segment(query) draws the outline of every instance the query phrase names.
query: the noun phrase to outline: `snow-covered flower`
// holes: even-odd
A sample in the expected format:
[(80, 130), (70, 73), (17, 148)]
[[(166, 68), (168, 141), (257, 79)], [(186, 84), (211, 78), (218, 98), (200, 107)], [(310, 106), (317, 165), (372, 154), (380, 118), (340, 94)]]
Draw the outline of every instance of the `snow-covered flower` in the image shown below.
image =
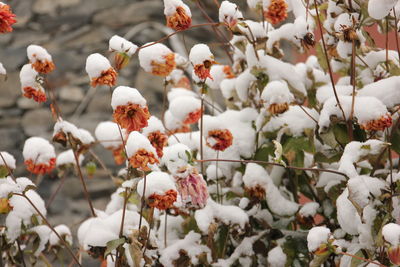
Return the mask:
[(61, 144), (65, 147), (69, 141), (74, 145), (78, 145), (78, 152), (81, 153), (84, 151), (95, 141), (92, 135), (87, 130), (77, 127), (73, 124), (69, 122), (64, 120), (59, 120), (54, 126), (53, 137), (53, 141)]
[(171, 101), (169, 109), (172, 115), (179, 120), (184, 124), (192, 124), (197, 122), (200, 118), (202, 113), (201, 106), (201, 101), (198, 99), (194, 97), (190, 96), (179, 96)]
[(161, 121), (156, 117), (152, 115), (148, 121), (148, 126), (144, 128), (143, 129), (142, 133), (147, 137), (154, 148), (156, 149), (158, 157), (162, 158), (163, 154), (163, 150), (164, 146), (166, 146), (168, 140), (168, 136), (165, 134), (165, 130), (163, 125)]
[[(160, 210), (165, 210), (172, 207), (174, 203), (177, 199), (177, 191), (174, 183), (169, 175), (164, 172), (154, 171), (147, 175), (146, 180), (146, 188), (144, 193), (144, 197), (150, 207), (159, 209)], [(140, 196), (143, 196), (144, 183), (144, 179), (139, 181), (137, 187), (137, 191)]]
[(210, 88), (215, 90), (220, 88), (220, 83), (225, 79), (231, 79), (235, 78), (235, 75), (229, 65), (213, 65), (210, 70), (210, 74), (213, 79), (207, 79), (206, 82), (207, 86), (211, 87)]
[(146, 100), (145, 100), (137, 89), (125, 86), (119, 86), (114, 90), (112, 94), (111, 105), (114, 111), (113, 113), (113, 117), (116, 123), (117, 123), (128, 132), (140, 130), (148, 125), (148, 120), (150, 117), (150, 113), (149, 113)]
[(32, 137), (26, 140), (23, 148), (23, 152), (24, 162), (28, 171), (35, 174), (43, 174), (51, 172), (54, 169), (56, 161), (56, 156), (54, 148), (48, 141), (40, 137)]
[(178, 143), (173, 145), (166, 147), (164, 151), (164, 155), (162, 159), (163, 163), (167, 166), (168, 171), (176, 178), (183, 178), (189, 175), (191, 157), (191, 151), (189, 147), (181, 143)]
[(289, 109), (289, 104), (294, 101), (294, 96), (290, 91), (288, 86), (286, 82), (282, 80), (276, 80), (278, 81), (273, 81), (267, 84), (263, 91), (261, 95), (261, 99), (263, 100), (265, 106), (271, 114), (279, 114), (284, 112)]
[(184, 30), (190, 27), (192, 21), (191, 16), (191, 12), (188, 6), (185, 4), (180, 0), (164, 0), (164, 14), (166, 17), (167, 22), (167, 26), (177, 31)]
[(0, 33), (5, 33), (14, 31), (13, 30), (12, 25), (17, 22), (15, 19), (16, 16), (12, 11), (9, 5), (0, 2)]
[(185, 177), (176, 179), (177, 188), (185, 207), (191, 208), (198, 209), (204, 208), (207, 203), (208, 195), (207, 183), (204, 180), (202, 175), (198, 173), (197, 168), (190, 166), (188, 170), (188, 175)]
[(125, 67), (129, 62), (131, 56), (136, 52), (138, 47), (136, 45), (120, 36), (116, 35), (115, 35), (110, 38), (109, 43), (109, 51), (114, 52), (115, 52), (114, 61), (115, 66), (116, 70), (119, 70)]
[(0, 75), (7, 75), (7, 72), (5, 68), (1, 62), (0, 63)]
[(42, 86), (39, 81), (38, 76), (38, 72), (33, 68), (32, 64), (25, 64), (22, 68), (20, 72), (20, 75), (21, 89), (24, 97), (28, 98), (40, 103), (45, 101), (47, 100), (45, 92)]
[(360, 127), (368, 131), (382, 131), (392, 125), (392, 118), (390, 114), (391, 113), (387, 113), (376, 119), (371, 120), (361, 124)]
[(212, 65), (216, 63), (215, 59), (214, 61), (214, 56), (211, 52), (208, 46), (204, 44), (195, 44), (191, 49), (189, 55), (189, 59), (193, 65), (194, 67), (194, 73), (198, 78), (202, 80), (206, 80), (208, 78), (213, 79), (210, 74), (210, 70)]
[(203, 116), (204, 124), (204, 131), (206, 134), (206, 144), (213, 149), (219, 151), (223, 151), (232, 145), (233, 141), (233, 136), (229, 129), (225, 127), (223, 122), (218, 118), (207, 115)]
[(242, 14), (239, 10), (236, 4), (232, 3), (228, 1), (223, 1), (220, 6), (219, 11), (219, 21), (226, 24), (229, 28), (233, 28), (237, 25), (238, 21), (243, 19), (243, 15)]
[[(69, 150), (62, 152), (57, 156), (56, 162), (56, 166), (59, 167), (63, 167), (72, 166), (76, 165), (76, 162), (74, 152), (72, 149), (69, 149)], [(81, 153), (78, 157), (79, 164), (81, 164), (84, 158), (84, 157)]]
[(269, 22), (272, 24), (277, 24), (283, 21), (287, 18), (287, 13), (288, 5), (285, 0), (266, 0), (268, 1), (263, 1), (263, 10), (264, 18)]
[(153, 43), (149, 43), (142, 46), (145, 48), (140, 48), (138, 56), (139, 58), (140, 65), (145, 71), (153, 74), (154, 75), (165, 77), (169, 75), (174, 69), (176, 65), (175, 57), (175, 53), (171, 51), (168, 47), (160, 43), (151, 44)]
[(145, 171), (151, 170), (148, 165), (151, 164), (160, 163), (157, 157), (157, 153), (155, 149), (151, 144), (149, 140), (142, 134), (136, 131), (134, 131), (129, 134), (126, 146), (127, 155), (130, 163), (132, 167), (141, 169)]
[(313, 227), (309, 232), (307, 236), (308, 250), (316, 255), (320, 255), (325, 253), (328, 251), (329, 241), (332, 239), (331, 232), (327, 227), (323, 226), (319, 226), (317, 227)]
[(88, 56), (86, 61), (86, 65), (85, 69), (89, 76), (91, 83), (92, 88), (98, 85), (102, 85), (113, 86), (116, 84), (117, 73), (111, 65), (107, 58), (98, 53), (95, 53)]
[(400, 265), (400, 225), (395, 223), (390, 223), (383, 226), (382, 231), (382, 235), (384, 239), (387, 243), (388, 247), (387, 251), (388, 257), (392, 263), (396, 265)]
[(171, 135), (177, 133), (183, 133), (188, 132), (191, 130), (190, 125), (182, 123), (182, 121), (175, 117), (169, 109), (165, 112), (164, 119), (166, 129), (168, 129), (168, 135)]
[(125, 162), (125, 155), (124, 151), (123, 142), (121, 138), (121, 133), (123, 138), (125, 139), (127, 135), (125, 129), (121, 129), (120, 133), (118, 124), (110, 121), (105, 121), (98, 124), (95, 130), (95, 134), (96, 138), (100, 143), (104, 147), (112, 151), (115, 162), (118, 166)]
[(29, 60), (32, 65), (32, 66), (37, 72), (46, 74), (52, 72), (55, 68), (51, 55), (48, 53), (46, 49), (40, 46), (36, 45), (29, 45), (27, 48), (27, 55)]

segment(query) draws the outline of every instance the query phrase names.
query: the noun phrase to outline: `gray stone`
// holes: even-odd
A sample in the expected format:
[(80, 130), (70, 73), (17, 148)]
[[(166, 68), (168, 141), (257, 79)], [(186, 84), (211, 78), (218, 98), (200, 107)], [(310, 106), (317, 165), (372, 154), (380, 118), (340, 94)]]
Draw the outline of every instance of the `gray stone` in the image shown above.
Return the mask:
[(22, 126), (24, 131), (26, 135), (31, 136), (48, 136), (53, 127), (54, 124), (50, 110), (45, 108), (40, 108), (42, 109), (37, 109), (29, 111), (25, 113), (22, 119)]
[(162, 1), (156, 0), (150, 0), (141, 2), (133, 3), (126, 5), (121, 10), (121, 7), (117, 6), (112, 7), (108, 9), (101, 11), (94, 16), (93, 22), (99, 24), (103, 24), (112, 27), (117, 27), (128, 24), (134, 24), (142, 22), (148, 20), (153, 17), (162, 15), (159, 10), (163, 10), (163, 5)]
[(20, 28), (24, 27), (31, 18), (32, 16), (32, 1), (15, 1), (15, 3), (13, 3), (12, 8), (13, 12), (17, 15), (17, 22), (18, 23), (14, 24), (14, 28)]
[(77, 102), (82, 100), (84, 96), (82, 91), (79, 87), (71, 86), (67, 86), (62, 88), (59, 90), (59, 96), (61, 100), (63, 100)]
[[(0, 78), (0, 108), (5, 108), (13, 106), (16, 102), (17, 99), (19, 95), (21, 95), (21, 88), (19, 80), (19, 73), (15, 72), (12, 72), (7, 74), (7, 78), (4, 82), (5, 76), (1, 75)], [(7, 64), (4, 64), (6, 67), (7, 68)]]
[[(29, 31), (23, 30), (25, 31), (19, 31), (14, 33), (13, 35), (14, 39), (13, 44), (12, 42), (13, 47), (20, 48), (24, 48), (24, 49), (31, 44), (41, 44), (49, 40), (50, 39), (50, 35), (36, 31), (28, 30)], [(26, 52), (25, 55), (26, 57)]]
[(40, 107), (42, 105), (38, 103), (31, 99), (30, 99), (23, 97), (19, 97), (17, 101), (17, 106), (21, 109), (35, 109)]
[(2, 150), (6, 150), (8, 151), (15, 148), (22, 147), (24, 136), (24, 135), (20, 128), (14, 127), (9, 127), (11, 126), (6, 127), (2, 126), (1, 128), (0, 126), (0, 140), (8, 140), (5, 142), (0, 142), (0, 147)]
[(0, 50), (0, 57), (4, 66), (9, 72), (12, 71), (16, 70), (21, 67), (22, 67), (23, 64), (28, 63), (27, 57), (26, 54), (26, 47), (22, 47), (18, 48), (10, 46), (8, 46), (1, 49)]

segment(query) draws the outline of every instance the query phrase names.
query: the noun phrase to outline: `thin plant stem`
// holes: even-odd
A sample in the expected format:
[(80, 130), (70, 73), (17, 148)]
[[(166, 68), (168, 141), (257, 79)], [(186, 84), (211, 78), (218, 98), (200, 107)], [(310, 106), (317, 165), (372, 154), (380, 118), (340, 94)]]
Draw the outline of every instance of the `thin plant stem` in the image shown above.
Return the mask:
[(141, 200), (140, 214), (138, 230), (140, 231), (141, 227), (143, 214), (143, 209), (145, 204), (145, 200), (146, 184), (146, 174), (143, 170), (143, 177), (144, 181), (143, 181), (144, 183), (142, 195)]
[(306, 171), (316, 171), (334, 173), (343, 176), (348, 179), (349, 179), (348, 175), (342, 172), (337, 171), (328, 169), (312, 168), (308, 168), (298, 167), (286, 165), (286, 166), (279, 163), (255, 160), (242, 160), (222, 159), (206, 159), (202, 160), (195, 160), (198, 162), (211, 162), (215, 161), (228, 162), (247, 163), (253, 163), (270, 165), (279, 166), (283, 167), (287, 169), (301, 170)]
[(20, 253), (21, 260), (24, 267), (26, 267), (26, 265), (23, 252), (20, 245), (20, 241), (17, 239), (16, 241), (19, 253)]
[(12, 178), (14, 180), (15, 180), (15, 176), (14, 176), (12, 171), (10, 167), (8, 165), (6, 161), (1, 152), (0, 151), (0, 156), (4, 164), (7, 169), (9, 174)]
[(388, 55), (389, 49), (389, 20), (387, 15), (385, 20), (386, 22), (385, 43), (385, 59), (386, 71), (389, 72), (389, 53)]
[(399, 64), (400, 64), (400, 48), (399, 44), (398, 31), (397, 26), (398, 22), (396, 13), (395, 8), (393, 8), (393, 12), (395, 21), (395, 31), (394, 31), (396, 43), (396, 48), (397, 48)]
[(50, 197), (46, 205), (46, 209), (49, 209), (52, 203), (63, 186), (64, 184), (66, 175), (64, 173), (61, 177), (61, 178), (60, 182), (58, 186), (51, 196)]
[[(204, 157), (203, 150), (203, 127), (204, 123), (203, 119), (204, 113), (204, 94), (202, 90), (201, 100), (201, 110), (200, 127), (200, 158), (202, 161)], [(204, 174), (204, 164), (201, 160), (200, 164), (201, 168), (201, 173)], [(203, 90), (205, 89), (201, 89)]]
[(92, 149), (89, 149), (89, 152), (92, 157), (99, 163), (103, 170), (104, 170), (108, 173), (112, 180), (113, 179), (114, 179), (112, 172), (107, 168), (105, 164), (97, 155)]
[(318, 23), (318, 27), (321, 37), (322, 44), (325, 57), (331, 82), (334, 93), (335, 98), (337, 102), (338, 106), (342, 113), (344, 119), (346, 122), (346, 117), (343, 109), (338, 96), (334, 80), (333, 73), (330, 63), (328, 54), (325, 41), (323, 34), (322, 25), (319, 15), (318, 5), (317, 4), (317, 0), (314, 0), (314, 4), (316, 12), (317, 21)]
[(349, 138), (351, 142), (353, 139), (353, 134), (352, 123), (353, 119), (355, 102), (356, 88), (356, 79), (355, 57), (356, 53), (355, 48), (356, 50), (355, 44), (355, 40), (352, 40), (352, 48), (351, 67), (351, 76), (352, 92), (352, 96), (351, 111), (348, 120), (348, 126), (350, 130), (349, 131)]
[(85, 197), (88, 203), (93, 217), (97, 217), (96, 216), (91, 199), (89, 193), (87, 189), (86, 183), (83, 176), (78, 157), (77, 153), (73, 146), (71, 141), (70, 138), (68, 138), (71, 148), (73, 148), (73, 152), (77, 169), (79, 178), (80, 178), (83, 188)]
[(369, 263), (377, 265), (381, 267), (387, 267), (387, 266), (369, 259), (364, 258), (351, 254), (344, 252), (339, 252), (339, 254), (340, 254), (354, 258), (365, 262), (369, 262)]
[(165, 114), (166, 110), (167, 96), (167, 84), (168, 84), (165, 78), (164, 82), (163, 91), (163, 100), (162, 109), (162, 113), (161, 117), (163, 125), (165, 125)]
[(78, 266), (82, 266), (81, 265), (67, 242), (62, 238), (54, 228), (48, 221), (45, 217), (31, 200), (29, 197), (27, 197), (25, 193), (19, 194), (21, 193), (14, 193), (12, 194), (17, 195), (25, 198), (31, 205), (42, 219), (45, 223), (56, 235), (59, 239), (62, 244), (64, 245), (68, 252), (72, 257)]
[(310, 113), (306, 111), (302, 105), (298, 104), (298, 105), (307, 116), (311, 119), (317, 124), (318, 124), (318, 122)]

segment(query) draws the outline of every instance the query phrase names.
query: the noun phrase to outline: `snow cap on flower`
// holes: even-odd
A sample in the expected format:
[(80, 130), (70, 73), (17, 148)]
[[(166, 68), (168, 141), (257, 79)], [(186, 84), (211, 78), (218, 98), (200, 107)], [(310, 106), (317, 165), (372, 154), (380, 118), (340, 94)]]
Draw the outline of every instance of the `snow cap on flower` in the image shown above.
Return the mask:
[(31, 137), (25, 141), (23, 149), (23, 155), (26, 167), (31, 172), (35, 174), (43, 174), (49, 172), (54, 168), (56, 160), (56, 156), (54, 148), (48, 141), (40, 137)]
[(189, 7), (180, 0), (164, 0), (164, 14), (166, 17), (167, 22), (167, 26), (175, 30), (184, 30), (190, 27), (192, 22), (191, 15), (192, 17)]
[(392, 8), (394, 8), (394, 7), (398, 1), (399, 0), (369, 0), (368, 5), (368, 12), (371, 17), (377, 20), (380, 20), (387, 16)]
[[(146, 180), (146, 191), (144, 192), (144, 196), (148, 203), (151, 207), (155, 207), (161, 210), (169, 209), (177, 199), (177, 190), (175, 185), (173, 181), (168, 173), (156, 171), (154, 171), (147, 175)], [(143, 179), (139, 181), (137, 187), (137, 191), (140, 196), (143, 196), (144, 181)]]
[[(8, 166), (8, 168), (13, 169), (17, 168), (16, 167), (16, 161), (14, 157), (14, 156), (9, 153), (5, 151), (0, 151), (0, 153), (2, 157), (0, 157), (0, 166)], [(3, 159), (4, 157), (4, 161)]]
[(189, 59), (193, 65), (194, 67), (194, 72), (196, 76), (202, 80), (204, 80), (207, 78), (213, 79), (212, 78), (210, 74), (210, 69), (213, 64), (217, 62), (214, 61), (214, 56), (211, 52), (208, 46), (204, 44), (195, 44), (191, 49), (189, 55)]
[[(71, 231), (70, 231), (69, 227), (63, 224), (61, 224), (54, 227), (55, 232), (57, 232), (59, 236), (61, 236), (70, 246), (73, 243)], [(63, 243), (61, 242), (59, 237), (53, 232), (52, 231), (50, 235), (49, 242), (50, 246), (63, 245)]]
[[(103, 121), (98, 124), (95, 130), (95, 136), (102, 146), (109, 149), (116, 148), (117, 148), (122, 145), (122, 142), (119, 130), (118, 124), (115, 123), (111, 121)], [(125, 137), (126, 133), (125, 129), (121, 129), (122, 133), (122, 136)]]
[(92, 88), (98, 86), (96, 85), (101, 85), (114, 86), (116, 82), (117, 73), (112, 67), (108, 59), (99, 53), (95, 53), (88, 56), (86, 60), (86, 65), (85, 69), (89, 76), (91, 83)]
[(308, 250), (313, 253), (317, 251), (319, 248), (325, 244), (327, 244), (329, 239), (330, 239), (331, 233), (331, 232), (327, 227), (323, 226), (319, 226), (317, 227), (313, 227), (309, 232), (307, 236), (307, 240)]
[(52, 60), (52, 58), (45, 48), (42, 47), (37, 45), (29, 45), (27, 48), (27, 55), (30, 62), (35, 70), (40, 73), (48, 73), (54, 70), (55, 66)]
[(112, 52), (126, 53), (128, 56), (132, 56), (136, 51), (138, 47), (138, 46), (127, 40), (122, 37), (118, 36), (119, 35), (115, 35), (111, 37), (109, 41), (109, 50)]
[(1, 2), (0, 3), (0, 33), (5, 33), (14, 31), (13, 30), (12, 25), (17, 22), (14, 18), (16, 17), (16, 15), (12, 13), (10, 6)]
[(261, 95), (261, 99), (263, 100), (265, 106), (270, 113), (274, 114), (283, 113), (289, 108), (289, 104), (294, 101), (294, 96), (290, 91), (288, 86), (286, 82), (282, 80), (273, 81), (268, 83), (264, 89)]
[(188, 156), (191, 155), (191, 151), (189, 147), (181, 143), (178, 143), (171, 146), (166, 147), (164, 150), (164, 154), (162, 160), (171, 174), (174, 176), (184, 178), (182, 177), (187, 177), (191, 158)]
[(235, 78), (235, 75), (229, 65), (212, 65), (210, 70), (210, 74), (213, 79), (208, 79), (207, 78), (206, 83), (210, 88), (215, 90), (220, 88), (220, 83), (225, 79), (230, 79)]
[(89, 145), (93, 143), (95, 141), (91, 133), (84, 129), (80, 128), (69, 122), (64, 120), (61, 120), (56, 122), (54, 126), (53, 137), (53, 141), (62, 144), (63, 146), (67, 146), (66, 145), (70, 136), (73, 140), (70, 140), (82, 145)]
[(169, 102), (171, 102), (176, 98), (183, 96), (197, 97), (197, 94), (194, 92), (185, 88), (171, 88), (167, 95), (167, 98)]
[(165, 129), (163, 124), (162, 121), (155, 116), (151, 116), (148, 121), (148, 126), (143, 128), (142, 133), (146, 136), (150, 133), (157, 131), (164, 132), (165, 132)]
[(176, 98), (171, 101), (169, 109), (174, 117), (176, 118), (185, 124), (191, 124), (195, 123), (200, 119), (202, 111), (201, 110), (201, 101), (198, 99), (194, 97), (188, 96), (181, 96)]
[(168, 130), (168, 134), (172, 134), (182, 132), (188, 132), (190, 131), (190, 127), (188, 124), (184, 124), (182, 121), (175, 117), (169, 109), (165, 112), (164, 118), (165, 126)]
[(148, 124), (148, 120), (150, 117), (146, 101), (142, 96), (137, 89), (125, 86), (118, 86), (113, 92), (111, 101), (111, 105), (114, 111), (113, 114), (114, 119), (121, 127), (125, 129), (129, 132), (134, 131), (138, 131), (147, 126)]
[(390, 223), (383, 226), (382, 230), (382, 234), (385, 241), (387, 242), (392, 246), (398, 246), (400, 243), (400, 225), (395, 223)]
[(31, 98), (35, 101), (41, 103), (41, 102), (45, 102), (47, 98), (44, 90), (37, 78), (38, 76), (38, 72), (34, 69), (33, 68), (32, 64), (25, 64), (22, 68), (20, 72), (21, 91), (22, 91), (24, 97), (31, 99)]
[(231, 146), (233, 141), (233, 135), (222, 120), (216, 117), (211, 116), (207, 115), (203, 115), (204, 134), (206, 137), (206, 144), (213, 149), (219, 151), (223, 151), (227, 148)]
[[(74, 153), (72, 149), (69, 149), (69, 150), (62, 152), (57, 156), (56, 162), (56, 166), (58, 167), (68, 165), (76, 165), (76, 163)], [(81, 164), (84, 159), (84, 156), (81, 154), (78, 156), (79, 164)]]
[(159, 163), (156, 150), (152, 145), (148, 139), (142, 134), (136, 131), (134, 131), (129, 134), (128, 139), (126, 143), (126, 147), (127, 155), (131, 164), (135, 168), (140, 168), (143, 170), (149, 170), (149, 164)]
[(226, 23), (228, 27), (232, 28), (237, 24), (239, 20), (243, 19), (243, 15), (242, 14), (239, 10), (236, 4), (232, 3), (229, 1), (223, 1), (220, 6), (219, 11), (219, 21), (222, 23)]
[(175, 58), (175, 54), (166, 46), (164, 44), (158, 43), (154, 44), (148, 43), (144, 45), (145, 47), (140, 49), (138, 54), (140, 66), (147, 72), (151, 73), (155, 75), (164, 77), (169, 75), (176, 66)]

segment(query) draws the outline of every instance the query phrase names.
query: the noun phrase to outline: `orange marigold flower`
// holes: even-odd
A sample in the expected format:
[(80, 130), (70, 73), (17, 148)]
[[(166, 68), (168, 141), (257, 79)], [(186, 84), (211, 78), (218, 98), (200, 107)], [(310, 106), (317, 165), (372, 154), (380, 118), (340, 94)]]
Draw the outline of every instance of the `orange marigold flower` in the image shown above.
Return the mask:
[(153, 75), (160, 76), (164, 77), (169, 75), (175, 67), (176, 65), (175, 58), (175, 54), (173, 53), (171, 53), (164, 56), (163, 57), (165, 61), (166, 62), (161, 62), (153, 60), (154, 61), (151, 61), (152, 70), (151, 72)]
[(272, 24), (276, 24), (281, 22), (285, 20), (286, 19), (288, 14), (287, 13), (288, 6), (285, 0), (271, 0), (269, 5), (263, 13), (266, 20)]
[(96, 87), (97, 85), (101, 85), (114, 86), (116, 83), (117, 73), (111, 66), (110, 68), (104, 71), (102, 71), (100, 76), (98, 77), (93, 77), (91, 81), (91, 85), (92, 87)]
[(38, 72), (41, 73), (45, 73), (45, 74), (49, 73), (55, 69), (55, 66), (53, 62), (51, 61), (46, 60), (44, 61), (37, 60), (36, 62), (32, 63), (32, 67)]
[(166, 16), (167, 24), (167, 26), (177, 31), (182, 30), (184, 30), (190, 27), (191, 25), (192, 20), (190, 16), (189, 17), (185, 10), (182, 6), (180, 6), (176, 8), (176, 12), (171, 16)]
[(212, 80), (213, 80), (212, 75), (211, 77), (210, 72), (211, 66), (216, 62), (207, 60), (202, 64), (198, 64), (194, 66), (194, 72), (200, 79), (204, 80), (208, 78)]
[(232, 143), (233, 137), (231, 132), (227, 129), (219, 129), (215, 130), (212, 130), (208, 132), (207, 143), (208, 146), (215, 150), (222, 151), (223, 151), (227, 148), (232, 145)]
[(392, 125), (392, 118), (390, 114), (389, 113), (382, 116), (378, 119), (372, 120), (360, 125), (361, 128), (368, 131), (382, 131)]
[(191, 131), (190, 125), (186, 124), (184, 124), (179, 128), (171, 129), (170, 128), (167, 132), (169, 136), (174, 134), (177, 133), (186, 133)]
[(159, 161), (152, 152), (146, 151), (148, 150), (141, 148), (143, 149), (138, 149), (136, 153), (131, 157), (129, 159), (131, 165), (135, 168), (140, 168), (144, 171), (148, 171), (150, 170), (148, 166), (148, 164), (152, 164), (159, 163)]
[(10, 26), (17, 22), (14, 18), (16, 17), (16, 15), (12, 13), (10, 6), (2, 3), (0, 3), (0, 33), (5, 33), (14, 31), (12, 30), (14, 29)]
[(201, 117), (202, 111), (201, 109), (198, 109), (194, 111), (189, 113), (185, 119), (184, 119), (183, 123), (186, 124), (193, 124), (197, 122), (200, 118)]
[(260, 201), (264, 199), (265, 199), (266, 193), (264, 188), (260, 185), (257, 185), (253, 187), (246, 187), (244, 188), (247, 194), (251, 197)]
[(268, 111), (272, 114), (280, 114), (288, 110), (289, 106), (289, 104), (287, 103), (275, 103), (270, 105), (269, 104)]
[(126, 158), (123, 145), (122, 145), (115, 149), (112, 149), (112, 151), (115, 163), (118, 165), (120, 165), (124, 163), (126, 159)]
[(158, 157), (161, 158), (163, 155), (163, 147), (167, 145), (168, 137), (168, 136), (160, 131), (156, 131), (149, 133), (147, 136), (150, 142), (155, 149), (156, 149)]
[(171, 189), (167, 191), (166, 191), (164, 195), (155, 194), (155, 193), (149, 196), (148, 198), (148, 202), (150, 207), (156, 208), (160, 210), (165, 210), (172, 207), (173, 203), (176, 201), (177, 197), (177, 191)]
[(134, 131), (138, 131), (147, 126), (148, 124), (148, 119), (150, 118), (150, 114), (147, 107), (142, 107), (138, 104), (128, 103), (130, 104), (117, 106), (113, 114), (114, 119), (121, 127), (125, 129), (129, 132)]
[(31, 159), (25, 160), (24, 164), (26, 165), (28, 171), (34, 174), (43, 174), (50, 173), (55, 167), (56, 162), (56, 158), (52, 158), (46, 163), (36, 163)]
[(24, 93), (23, 96), (29, 99), (33, 99), (35, 101), (39, 103), (46, 102), (47, 98), (45, 92), (41, 90), (31, 87), (28, 86), (23, 88)]

